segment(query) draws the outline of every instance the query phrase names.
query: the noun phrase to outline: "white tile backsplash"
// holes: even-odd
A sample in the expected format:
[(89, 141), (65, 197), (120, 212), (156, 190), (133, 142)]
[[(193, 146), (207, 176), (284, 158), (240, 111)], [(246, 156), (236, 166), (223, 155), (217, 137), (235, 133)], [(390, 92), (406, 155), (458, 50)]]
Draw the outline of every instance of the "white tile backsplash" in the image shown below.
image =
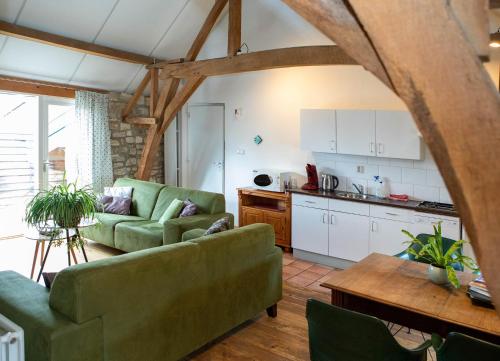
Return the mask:
[(428, 185), (427, 184), (427, 170), (422, 169), (408, 168), (402, 168), (402, 182), (406, 184)]
[(414, 185), (413, 197), (417, 200), (423, 200), (439, 202), (440, 198), (440, 190), (438, 187), (426, 186), (418, 185)]
[[(319, 172), (331, 173), (339, 177), (339, 185), (338, 190), (347, 191), (353, 191), (352, 183), (362, 184), (371, 195), (375, 192), (374, 184), (372, 180), (374, 175), (379, 175), (384, 178), (386, 189), (392, 194), (407, 194), (412, 198), (418, 200), (436, 201), (448, 203), (452, 202), (443, 180), (426, 146), (423, 160), (414, 160), (392, 159), (376, 157), (366, 157), (340, 154), (318, 153), (313, 153), (313, 158), (316, 163)], [(358, 166), (363, 166), (363, 172), (358, 174)]]

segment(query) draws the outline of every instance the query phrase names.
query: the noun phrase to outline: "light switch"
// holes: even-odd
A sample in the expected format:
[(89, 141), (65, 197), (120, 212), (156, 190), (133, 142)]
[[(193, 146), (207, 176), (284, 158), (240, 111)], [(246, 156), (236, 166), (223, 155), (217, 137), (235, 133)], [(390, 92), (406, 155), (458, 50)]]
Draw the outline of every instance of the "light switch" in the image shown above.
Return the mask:
[(236, 152), (237, 155), (245, 155), (245, 149), (239, 148), (238, 148)]
[(357, 172), (360, 173), (364, 173), (364, 166), (360, 165), (358, 166), (357, 167)]

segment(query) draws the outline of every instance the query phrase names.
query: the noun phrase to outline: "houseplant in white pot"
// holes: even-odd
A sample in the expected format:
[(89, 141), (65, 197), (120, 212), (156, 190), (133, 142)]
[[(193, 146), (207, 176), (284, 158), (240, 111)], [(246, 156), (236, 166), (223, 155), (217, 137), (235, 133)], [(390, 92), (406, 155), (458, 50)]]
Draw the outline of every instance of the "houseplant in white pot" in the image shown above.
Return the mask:
[(414, 257), (416, 261), (429, 264), (428, 272), (428, 276), (431, 281), (437, 284), (446, 284), (450, 283), (456, 288), (460, 288), (460, 282), (457, 277), (455, 269), (453, 266), (457, 264), (462, 266), (462, 268), (466, 267), (474, 271), (478, 271), (478, 267), (470, 257), (463, 255), (461, 251), (463, 246), (468, 241), (464, 240), (457, 240), (448, 247), (444, 244), (441, 227), (441, 222), (433, 226), (434, 235), (429, 235), (425, 241), (418, 238), (406, 230), (401, 231), (408, 236), (411, 240), (403, 243), (408, 244), (406, 252)]

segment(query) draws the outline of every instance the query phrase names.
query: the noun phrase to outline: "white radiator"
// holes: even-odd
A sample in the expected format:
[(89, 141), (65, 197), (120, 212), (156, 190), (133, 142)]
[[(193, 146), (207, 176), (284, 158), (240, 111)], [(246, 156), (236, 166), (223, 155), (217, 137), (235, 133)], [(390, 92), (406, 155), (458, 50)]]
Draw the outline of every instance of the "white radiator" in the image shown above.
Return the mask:
[(24, 361), (24, 333), (22, 329), (4, 316), (0, 314), (0, 361)]

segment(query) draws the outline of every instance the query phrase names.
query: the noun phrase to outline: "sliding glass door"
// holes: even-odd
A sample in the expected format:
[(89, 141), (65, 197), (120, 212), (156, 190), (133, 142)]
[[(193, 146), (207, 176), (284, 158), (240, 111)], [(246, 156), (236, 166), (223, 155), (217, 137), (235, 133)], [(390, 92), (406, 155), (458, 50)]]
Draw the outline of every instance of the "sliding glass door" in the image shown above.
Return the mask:
[(39, 190), (47, 188), (62, 181), (67, 162), (66, 155), (66, 146), (70, 138), (68, 134), (68, 125), (74, 117), (74, 101), (70, 100), (15, 93), (0, 93), (0, 238), (15, 236), (23, 233), (24, 226), (22, 221), (26, 204)]

